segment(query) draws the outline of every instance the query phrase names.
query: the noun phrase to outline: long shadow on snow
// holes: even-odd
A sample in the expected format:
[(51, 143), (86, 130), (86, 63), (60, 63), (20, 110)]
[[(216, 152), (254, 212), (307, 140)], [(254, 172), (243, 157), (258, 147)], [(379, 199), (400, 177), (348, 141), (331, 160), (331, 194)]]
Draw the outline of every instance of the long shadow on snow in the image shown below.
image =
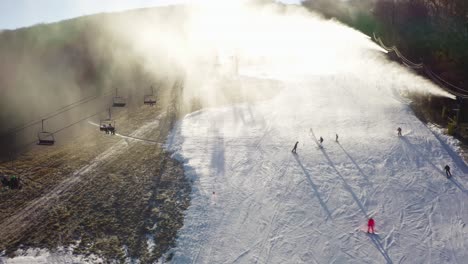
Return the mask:
[[(351, 194), (363, 213), (365, 214), (368, 219), (368, 215), (365, 209), (360, 201), (352, 190), (348, 183), (334, 165), (334, 164), (331, 160), (326, 152), (326, 151), (322, 148), (320, 149), (328, 161), (330, 165), (335, 171), (340, 178), (341, 178), (343, 182), (345, 187)], [(385, 259), (387, 262), (387, 264), (393, 264), (393, 263), (388, 254), (378, 239), (372, 235), (371, 239), (375, 246), (379, 251)], [(339, 145), (343, 150), (348, 157), (353, 161), (358, 168), (361, 173), (365, 176), (366, 180), (368, 180), (367, 176), (364, 174), (360, 168), (351, 157), (344, 149), (340, 144)]]
[(375, 246), (379, 251), (385, 259), (387, 263), (388, 264), (393, 264), (393, 263), (389, 256), (387, 251), (385, 249), (380, 242), (378, 238), (378, 235), (372, 234), (369, 235), (371, 239)]
[[(446, 177), (445, 173), (438, 167), (435, 165), (422, 153), (405, 137), (400, 137), (400, 139), (415, 151), (421, 157), (428, 163), (437, 171), (442, 175)], [(458, 188), (464, 193), (468, 193), (467, 189), (460, 183), (452, 177), (448, 179)], [(455, 154), (461, 161), (463, 165), (464, 163), (456, 153), (455, 152), (454, 156)], [(458, 163), (455, 159), (454, 161), (458, 166)], [(442, 145), (444, 144), (441, 140), (440, 142)], [(446, 147), (450, 149), (449, 145)], [(452, 156), (450, 153), (448, 155)], [(435, 134), (434, 135), (437, 137)]]
[(455, 179), (456, 178), (451, 177), (448, 179), (458, 188), (463, 192), (467, 194), (468, 194), (468, 190), (459, 182)]
[(216, 139), (213, 145), (213, 148), (211, 156), (211, 166), (216, 177), (220, 176), (224, 176), (225, 170), (225, 147), (223, 135), (220, 133), (218, 127), (217, 129), (216, 127), (214, 132), (216, 136)]
[(407, 137), (403, 136), (404, 137), (400, 137), (400, 141), (401, 140), (406, 144), (412, 149), (429, 164), (438, 172), (442, 175), (446, 176), (445, 175), (445, 174), (439, 167), (435, 165), (422, 153), (415, 147), (415, 145), (410, 142)]
[(361, 202), (356, 195), (349, 184), (347, 182), (345, 179), (337, 169), (332, 161), (326, 152), (325, 149), (321, 148), (320, 149), (332, 168), (335, 170), (336, 174), (340, 177), (344, 184), (345, 189), (350, 193), (355, 201), (358, 205), (362, 212), (365, 214), (366, 218), (368, 218), (368, 215), (366, 210), (363, 206)]
[(327, 220), (328, 218), (332, 219), (331, 213), (330, 212), (326, 204), (322, 199), (319, 192), (317, 187), (312, 180), (312, 178), (309, 173), (303, 165), (299, 158), (297, 154), (293, 154), (294, 157), (304, 173), (306, 177), (306, 178), (313, 189), (315, 193), (315, 195), (318, 199), (320, 204), (327, 214)]
[(338, 145), (343, 151), (346, 155), (353, 163), (363, 177), (367, 182), (369, 185), (371, 184), (368, 177), (363, 171), (361, 168), (348, 152), (346, 151), (340, 143), (341, 142), (337, 142)]
[(468, 167), (458, 153), (457, 153), (448, 145), (441, 139), (439, 135), (438, 135), (430, 129), (428, 128), (431, 133), (432, 133), (449, 155), (455, 163), (456, 164), (458, 168), (460, 168), (463, 173), (468, 173)]

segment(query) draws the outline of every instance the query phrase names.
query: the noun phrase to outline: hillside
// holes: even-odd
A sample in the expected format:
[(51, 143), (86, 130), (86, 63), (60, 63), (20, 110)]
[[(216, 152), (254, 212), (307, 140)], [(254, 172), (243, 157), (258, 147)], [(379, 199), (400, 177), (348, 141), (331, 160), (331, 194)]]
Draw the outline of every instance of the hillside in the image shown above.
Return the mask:
[[(415, 117), (408, 104), (390, 85), (382, 81), (377, 88), (366, 81), (332, 75), (328, 76), (302, 76), (283, 80), (285, 89), (274, 99), (258, 104), (242, 104), (230, 107), (202, 110), (186, 117), (168, 139), (167, 146), (184, 165), (187, 177), (194, 181), (192, 202), (188, 209), (184, 226), (178, 238), (172, 263), (461, 263), (466, 259), (468, 208), (465, 203), (468, 193), (467, 167), (454, 150), (456, 146), (435, 127), (428, 127)], [(368, 217), (374, 217), (378, 235), (365, 234)], [(447, 163), (452, 168), (453, 178), (448, 179), (442, 169)], [(296, 155), (290, 152), (297, 140), (299, 145)], [(398, 138), (396, 129), (403, 127), (403, 136)], [(324, 137), (323, 148), (319, 148), (318, 137)], [(336, 132), (340, 139), (335, 142)]]
[[(98, 131), (99, 116), (95, 116), (80, 123), (81, 133), (50, 148), (35, 146), (10, 162), (0, 162), (0, 173), (19, 173), (25, 183), (22, 190), (0, 189), (0, 239), (1, 262), (12, 263), (376, 263), (462, 263), (466, 257), (468, 209), (464, 202), (468, 194), (467, 164), (460, 158), (457, 142), (434, 125), (421, 123), (411, 109), (408, 94), (429, 94), (435, 97), (454, 99), (450, 94), (398, 64), (388, 60), (384, 51), (366, 36), (333, 20), (326, 20), (299, 7), (226, 5), (214, 4), (190, 10), (187, 23), (155, 28), (147, 16), (129, 15), (149, 10), (111, 15), (128, 18), (111, 23), (121, 43), (130, 43), (133, 49), (121, 48), (116, 54), (111, 69), (120, 69), (109, 82), (114, 86), (114, 79), (136, 88), (125, 92), (129, 104), (122, 108), (114, 107), (117, 133), (114, 137)], [(143, 105), (143, 94), (150, 80), (159, 84), (156, 106)], [(149, 77), (132, 79), (136, 75), (127, 67), (134, 58)], [(377, 234), (366, 234), (366, 222), (371, 217), (375, 218)], [(443, 170), (446, 164), (452, 168), (453, 178), (447, 178)], [(101, 99), (109, 103), (113, 95), (107, 95), (93, 103), (99, 109)], [(179, 21), (176, 16), (170, 19), (160, 15), (153, 18), (162, 24), (165, 19)], [(298, 140), (297, 155), (290, 151)], [(397, 127), (403, 128), (403, 136), (397, 136)], [(188, 9), (178, 9), (181, 15)]]
[[(171, 52), (162, 48), (157, 52), (149, 49), (142, 54), (141, 35), (153, 36), (151, 42), (156, 43), (164, 43), (168, 37), (161, 31), (169, 31), (176, 35), (183, 34), (178, 27), (183, 25), (185, 8), (180, 6), (136, 10), (119, 13), (93, 15), (50, 24), (40, 24), (32, 27), (15, 30), (7, 30), (0, 33), (0, 85), (2, 93), (0, 100), (0, 132), (3, 145), (10, 146), (10, 142), (17, 140), (19, 145), (29, 142), (41, 128), (41, 124), (34, 124), (22, 129), (16, 130), (57, 110), (91, 96), (106, 97), (107, 101), (94, 100), (87, 105), (78, 105), (77, 111), (67, 111), (54, 118), (48, 119), (45, 124), (47, 130), (54, 131), (69, 125), (91, 113), (85, 111), (92, 109), (92, 113), (103, 112), (110, 106), (110, 102), (117, 89), (120, 96), (127, 98), (130, 103), (139, 103), (144, 94), (150, 93), (150, 85), (156, 89), (162, 81), (172, 80), (182, 72), (173, 70), (177, 62), (162, 59), (161, 53)], [(153, 25), (157, 25), (157, 29), (151, 30)], [(133, 28), (139, 28), (138, 32), (132, 31)]]

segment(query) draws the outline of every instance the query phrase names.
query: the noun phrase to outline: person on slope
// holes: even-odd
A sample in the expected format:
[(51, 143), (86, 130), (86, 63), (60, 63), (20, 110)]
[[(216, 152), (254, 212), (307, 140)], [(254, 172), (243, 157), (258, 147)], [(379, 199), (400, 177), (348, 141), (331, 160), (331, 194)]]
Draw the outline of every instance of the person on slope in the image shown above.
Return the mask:
[(323, 139), (321, 136), (319, 140), (320, 144), (322, 144), (324, 140)]
[(375, 223), (374, 219), (371, 217), (370, 219), (369, 217), (368, 224), (368, 228), (367, 233), (375, 233), (374, 229)]
[(297, 141), (294, 146), (292, 150), (293, 153), (296, 153), (296, 150), (299, 142)]
[(452, 177), (452, 175), (450, 171), (450, 167), (451, 166), (447, 165), (444, 167), (447, 177), (448, 178)]
[(336, 138), (335, 141), (338, 142), (338, 138), (339, 138), (338, 134), (336, 134)]
[(398, 134), (398, 136), (402, 136), (402, 132), (401, 134), (402, 129), (399, 127), (397, 128)]

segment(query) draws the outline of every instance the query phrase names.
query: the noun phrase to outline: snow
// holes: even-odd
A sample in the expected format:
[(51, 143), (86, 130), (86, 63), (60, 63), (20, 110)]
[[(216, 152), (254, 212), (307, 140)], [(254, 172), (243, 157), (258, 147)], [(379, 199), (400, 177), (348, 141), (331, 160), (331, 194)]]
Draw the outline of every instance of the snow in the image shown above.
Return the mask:
[[(468, 220), (468, 208), (465, 203), (468, 193), (467, 167), (458, 154), (453, 141), (432, 126), (428, 127), (417, 119), (409, 107), (407, 100), (400, 96), (409, 86), (424, 85), (424, 80), (403, 69), (397, 69), (378, 55), (369, 53), (359, 53), (352, 59), (362, 66), (350, 73), (345, 61), (342, 71), (325, 74), (301, 74), (282, 76), (263, 67), (244, 69), (245, 74), (279, 79), (284, 89), (274, 98), (261, 102), (206, 109), (187, 115), (168, 138), (166, 147), (178, 159), (184, 162), (186, 176), (193, 180), (192, 200), (174, 249), (172, 263), (464, 263), (467, 257), (468, 239), (466, 224)], [(365, 234), (367, 218), (375, 218), (377, 235)], [(446, 164), (450, 165), (454, 178), (447, 179), (443, 169)], [(296, 156), (290, 152), (296, 141), (300, 141)], [(397, 137), (397, 127), (403, 127), (403, 137)], [(318, 147), (317, 138), (324, 137), (323, 148)], [(390, 71), (399, 73), (394, 75), (382, 74)], [(335, 142), (336, 132), (340, 140)]]
[[(316, 19), (305, 27), (311, 32), (327, 32), (297, 42), (293, 55), (288, 37), (273, 30), (270, 37), (278, 35), (285, 42), (278, 42), (282, 53), (276, 58), (269, 55), (278, 51), (272, 48), (255, 50), (264, 52), (257, 65), (240, 65), (240, 74), (277, 81), (282, 90), (274, 97), (259, 102), (204, 109), (186, 116), (176, 127), (167, 139), (166, 148), (184, 163), (186, 176), (193, 181), (192, 200), (172, 253), (172, 263), (464, 263), (467, 257), (468, 239), (467, 229), (468, 211), (465, 203), (468, 193), (467, 167), (458, 154), (457, 142), (432, 125), (427, 126), (418, 120), (401, 94), (411, 91), (421, 91), (445, 96), (449, 96), (430, 83), (399, 66), (387, 61), (376, 46), (366, 37), (334, 22), (324, 22)], [(14, 259), (0, 259), (7, 263), (53, 263), (98, 262), (102, 260), (86, 260), (68, 253), (52, 253), (40, 250), (26, 253)], [(123, 140), (91, 163), (98, 164), (126, 148), (127, 142)], [(366, 235), (365, 226), (369, 217), (375, 218), (377, 235)], [(126, 140), (141, 140), (151, 123), (129, 136), (121, 135)], [(454, 178), (447, 179), (443, 169), (446, 164), (450, 165)], [(290, 152), (297, 140), (299, 144), (296, 156)], [(403, 137), (397, 137), (397, 127), (403, 127)], [(324, 137), (323, 148), (318, 147), (318, 137)], [(154, 242), (149, 240), (146, 246), (152, 247)], [(335, 134), (339, 134), (339, 142), (335, 142)], [(295, 36), (305, 36), (301, 30)], [(91, 165), (83, 171), (95, 168)]]
[(73, 253), (72, 247), (66, 249), (64, 248), (60, 248), (53, 252), (43, 249), (35, 249), (19, 250), (15, 253), (19, 255), (19, 256), (10, 259), (6, 259), (0, 258), (0, 263), (23, 264), (29, 264), (33, 263), (42, 264), (47, 264), (80, 263), (104, 263), (103, 259), (92, 254), (88, 256), (76, 255), (71, 254)]

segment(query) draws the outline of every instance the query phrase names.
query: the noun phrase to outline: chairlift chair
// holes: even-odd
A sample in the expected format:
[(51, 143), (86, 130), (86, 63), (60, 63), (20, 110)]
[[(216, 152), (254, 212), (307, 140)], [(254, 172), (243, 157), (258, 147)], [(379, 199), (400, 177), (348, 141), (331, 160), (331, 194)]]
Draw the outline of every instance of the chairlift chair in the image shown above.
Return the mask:
[(50, 132), (44, 131), (44, 122), (45, 120), (43, 118), (42, 123), (42, 131), (38, 133), (38, 145), (53, 145), (55, 142), (54, 134)]
[(100, 131), (106, 131), (107, 129), (107, 127), (110, 123), (115, 129), (115, 120), (112, 119), (111, 114), (111, 110), (109, 107), (108, 112), (108, 117), (106, 119), (102, 119), (101, 118), (99, 127)]
[(149, 105), (152, 106), (156, 104), (156, 97), (154, 96), (153, 87), (151, 87), (151, 94), (145, 95), (144, 98), (144, 103), (145, 105)]
[(113, 105), (111, 106), (116, 107), (125, 107), (126, 103), (126, 99), (120, 96), (118, 96), (118, 91), (116, 88), (116, 95), (117, 96), (113, 97)]
[(106, 131), (109, 124), (111, 124), (115, 129), (115, 121), (110, 119), (102, 119), (104, 120), (100, 120), (100, 128), (99, 126), (100, 131)]
[[(115, 134), (116, 128), (116, 124), (114, 120), (106, 119), (105, 120), (101, 120), (100, 125), (100, 131), (103, 131), (107, 133), (105, 134)], [(112, 129), (108, 129), (111, 127), (108, 125), (111, 125)]]

